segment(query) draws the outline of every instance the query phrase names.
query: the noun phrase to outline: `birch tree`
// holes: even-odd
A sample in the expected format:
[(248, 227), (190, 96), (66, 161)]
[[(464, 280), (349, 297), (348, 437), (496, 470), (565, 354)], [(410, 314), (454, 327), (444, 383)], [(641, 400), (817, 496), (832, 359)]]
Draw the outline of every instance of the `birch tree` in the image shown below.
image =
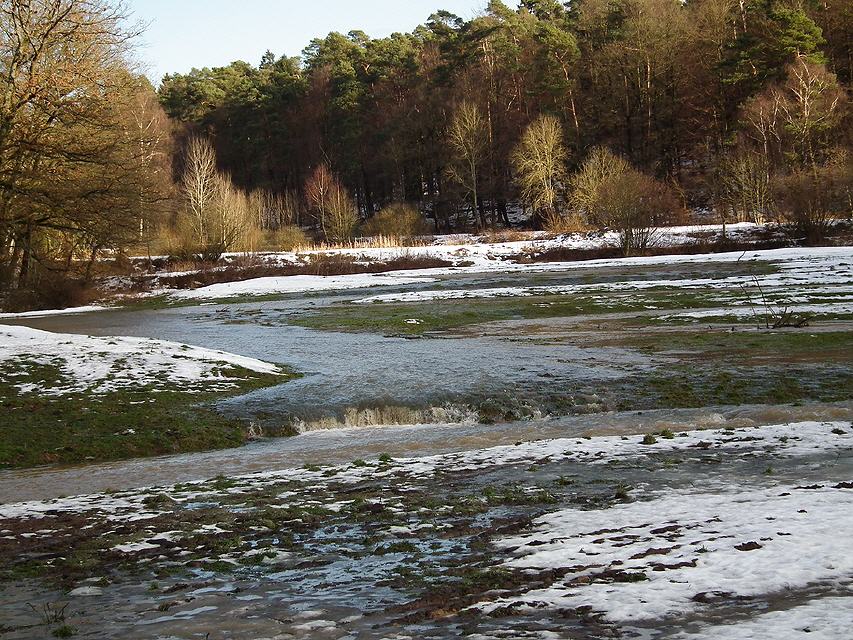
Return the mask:
[(487, 123), (476, 104), (466, 101), (459, 106), (449, 128), (448, 138), (455, 155), (455, 160), (448, 169), (449, 176), (461, 186), (471, 197), (475, 217), (479, 216), (480, 227), (485, 227), (485, 221), (481, 211), (479, 199), (479, 170), (486, 154), (488, 139)]
[(563, 128), (559, 121), (552, 116), (543, 115), (534, 120), (527, 128), (512, 155), (512, 162), (523, 201), (533, 207), (545, 221), (554, 220), (557, 215), (556, 205), (559, 193), (565, 183), (567, 153), (563, 139)]

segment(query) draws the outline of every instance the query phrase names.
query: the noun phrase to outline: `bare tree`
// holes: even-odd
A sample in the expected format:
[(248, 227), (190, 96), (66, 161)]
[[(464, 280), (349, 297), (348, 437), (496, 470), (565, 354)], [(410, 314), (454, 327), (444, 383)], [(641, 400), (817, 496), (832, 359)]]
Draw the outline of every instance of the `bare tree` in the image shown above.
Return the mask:
[(725, 231), (726, 211), (730, 210), (737, 221), (749, 221), (762, 224), (771, 217), (773, 205), (770, 186), (768, 159), (762, 154), (743, 149), (720, 162), (720, 206)]
[(599, 214), (599, 206), (602, 199), (600, 194), (601, 186), (607, 181), (622, 175), (631, 169), (630, 163), (622, 157), (616, 155), (604, 147), (595, 147), (589, 153), (580, 170), (571, 177), (570, 184), (570, 202), (575, 212), (584, 217), (588, 223), (600, 226), (607, 226), (607, 219)]
[(213, 209), (214, 217), (212, 221), (212, 242), (209, 247), (208, 259), (217, 259), (225, 252), (237, 247), (241, 242), (245, 243), (250, 236), (253, 241), (243, 247), (250, 251), (255, 250), (254, 237), (250, 232), (258, 228), (257, 220), (253, 215), (249, 196), (242, 190), (234, 186), (230, 176), (226, 174), (219, 174), (217, 178), (217, 198), (216, 205)]
[(252, 206), (257, 213), (257, 217), (260, 227), (266, 230), (277, 230), (292, 224), (299, 224), (301, 216), (301, 209), (298, 196), (293, 190), (287, 190), (282, 194), (274, 193), (264, 190), (254, 190), (250, 195)]
[(196, 136), (190, 140), (187, 149), (182, 185), (186, 203), (186, 209), (195, 240), (199, 247), (208, 246), (212, 241), (211, 221), (214, 215), (213, 211), (217, 204), (219, 185), (215, 151), (208, 140)]
[(512, 161), (523, 200), (539, 212), (544, 221), (554, 220), (559, 216), (556, 207), (559, 192), (565, 183), (567, 153), (563, 139), (563, 128), (559, 121), (552, 116), (543, 115), (532, 122), (525, 131), (519, 143), (512, 154)]
[(653, 178), (630, 167), (627, 171), (608, 177), (599, 186), (596, 207), (599, 216), (610, 226), (618, 230), (623, 254), (629, 256), (644, 250), (653, 244), (659, 227), (676, 222), (680, 216), (683, 208), (677, 197), (668, 186)]
[(188, 146), (182, 183), (186, 206), (186, 215), (189, 221), (196, 249), (205, 260), (215, 261), (225, 252), (233, 248), (252, 227), (257, 225), (252, 215), (252, 208), (249, 196), (233, 185), (230, 176), (217, 171), (215, 151), (208, 140), (201, 138), (192, 138)]
[(450, 178), (459, 184), (470, 195), (472, 199), (475, 216), (479, 216), (479, 223), (482, 229), (486, 224), (479, 205), (479, 168), (484, 159), (487, 148), (487, 124), (476, 104), (466, 101), (459, 106), (448, 131), (448, 138), (457, 160), (449, 166), (448, 171)]
[(785, 83), (774, 94), (778, 103), (785, 133), (791, 140), (790, 146), (798, 158), (800, 164), (813, 170), (827, 160), (827, 153), (837, 142), (833, 135), (843, 121), (847, 99), (846, 93), (837, 80), (823, 65), (812, 62), (803, 55), (788, 66)]
[(325, 164), (320, 164), (306, 183), (305, 190), (307, 199), (325, 239), (334, 242), (340, 242), (351, 238), (358, 222), (358, 211), (350, 195), (344, 187)]
[(764, 176), (752, 176), (754, 166), (735, 166), (739, 173), (749, 179), (752, 201), (768, 202), (813, 241), (824, 235), (830, 217), (842, 212), (849, 190), (846, 177), (849, 166), (845, 153), (837, 147), (843, 132), (848, 97), (834, 75), (822, 66), (801, 55), (787, 66), (784, 80), (768, 87), (748, 101), (742, 111), (741, 121), (746, 137), (738, 152), (741, 157), (759, 156)]
[(150, 241), (155, 229), (163, 222), (162, 218), (166, 208), (163, 203), (172, 199), (174, 188), (171, 163), (173, 150), (171, 124), (164, 110), (160, 104), (156, 92), (147, 79), (139, 78), (139, 86), (131, 106), (130, 120), (131, 124), (128, 128), (128, 136), (135, 147), (142, 178), (140, 185), (137, 214), (140, 240), (148, 240), (150, 256)]
[(319, 164), (305, 183), (305, 195), (313, 214), (314, 218), (324, 237), (328, 236), (327, 229), (329, 202), (337, 181), (326, 164)]
[(354, 201), (348, 192), (340, 183), (336, 183), (335, 187), (332, 191), (328, 203), (328, 218), (326, 226), (327, 239), (336, 242), (343, 242), (352, 238), (358, 222), (358, 211)]

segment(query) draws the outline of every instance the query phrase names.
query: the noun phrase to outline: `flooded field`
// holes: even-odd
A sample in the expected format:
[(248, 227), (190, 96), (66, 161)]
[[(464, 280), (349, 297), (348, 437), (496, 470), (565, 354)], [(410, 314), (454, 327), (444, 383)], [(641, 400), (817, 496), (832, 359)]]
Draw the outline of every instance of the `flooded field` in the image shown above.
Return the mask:
[[(126, 460), (92, 457), (84, 464), (0, 470), (0, 638), (84, 637), (133, 638), (740, 638), (749, 628), (810, 630), (810, 637), (833, 638), (853, 624), (853, 546), (836, 532), (850, 526), (853, 458), (853, 255), (847, 248), (722, 257), (692, 256), (579, 264), (519, 265), (510, 274), (438, 269), (415, 282), (387, 282), (378, 290), (318, 291), (224, 300), (156, 301), (125, 310), (5, 321), (52, 332), (165, 340), (281, 365), (287, 377), (200, 401), (251, 442), (241, 447)], [(42, 364), (21, 356), (18, 372), (5, 380), (14, 410), (26, 411), (29, 394), (65, 383), (63, 364), (41, 379)], [(124, 400), (108, 389), (92, 398), (116, 412)], [(133, 441), (119, 411), (113, 431)]]
[[(710, 638), (734, 621), (853, 595), (849, 542), (835, 534), (850, 515), (853, 438), (850, 422), (809, 423), (771, 427), (629, 436), (547, 440), (423, 458), (399, 459), (386, 455), (341, 466), (318, 466), (106, 495), (0, 507), (0, 549), (14, 561), (4, 569), (7, 638), (36, 638), (51, 626), (38, 615), (62, 610), (62, 623), (93, 637), (186, 638), (211, 637), (342, 638), (453, 637), (475, 633), (487, 637), (673, 637), (697, 629)], [(833, 617), (851, 622), (850, 609)]]

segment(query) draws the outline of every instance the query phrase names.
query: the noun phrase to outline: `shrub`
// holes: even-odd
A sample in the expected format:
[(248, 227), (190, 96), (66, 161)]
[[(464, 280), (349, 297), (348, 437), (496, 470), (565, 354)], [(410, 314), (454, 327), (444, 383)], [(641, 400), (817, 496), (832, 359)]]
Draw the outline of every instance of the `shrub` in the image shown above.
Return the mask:
[(620, 176), (631, 169), (628, 161), (603, 147), (595, 147), (590, 152), (579, 171), (573, 175), (570, 181), (570, 202), (577, 215), (591, 224), (604, 227), (607, 223), (597, 218), (597, 212), (601, 197), (599, 192), (603, 183), (610, 179)]
[(320, 164), (306, 182), (305, 189), (306, 197), (311, 207), (312, 213), (326, 241), (335, 242), (341, 242), (351, 239), (358, 221), (358, 211), (348, 191), (325, 164)]
[(485, 242), (492, 244), (528, 241), (535, 238), (533, 233), (528, 231), (512, 230), (508, 228), (503, 230), (490, 230), (483, 235)]
[(770, 190), (769, 169), (768, 159), (761, 153), (739, 152), (724, 159), (719, 167), (719, 205), (723, 211), (730, 210), (737, 221), (750, 221), (763, 225), (771, 216), (772, 208), (772, 199)]
[(583, 216), (576, 211), (568, 215), (563, 215), (556, 212), (547, 212), (544, 217), (544, 229), (550, 233), (558, 234), (579, 233), (584, 232), (589, 230), (589, 226)]
[(169, 256), (175, 259), (183, 261), (195, 261), (197, 257), (197, 243), (192, 226), (188, 217), (184, 216), (179, 216), (173, 225), (163, 230), (162, 234), (162, 238)]
[(83, 280), (74, 278), (60, 273), (43, 274), (27, 288), (14, 290), (9, 293), (4, 304), (8, 311), (17, 312), (33, 310), (64, 309), (86, 305), (96, 299), (98, 292)]
[(820, 240), (825, 236), (831, 220), (837, 216), (849, 217), (853, 211), (853, 165), (846, 154), (841, 154), (834, 161), (827, 165), (796, 171), (788, 175), (775, 178), (773, 182), (773, 192), (779, 211), (786, 220), (794, 224), (797, 231), (806, 235), (809, 241), (815, 242)]
[(277, 250), (290, 251), (302, 249), (311, 246), (311, 240), (303, 230), (299, 227), (294, 225), (289, 225), (276, 230), (267, 232), (265, 243), (267, 247)]
[(261, 248), (264, 243), (265, 237), (265, 233), (253, 221), (246, 224), (241, 235), (235, 242), (232, 248), (235, 251), (246, 253), (255, 253)]
[(362, 235), (367, 236), (382, 236), (396, 238), (409, 238), (427, 234), (429, 230), (427, 223), (415, 207), (406, 203), (392, 203), (384, 208), (365, 223), (362, 228)]
[(609, 226), (619, 231), (621, 247), (625, 257), (644, 250), (652, 244), (657, 227), (676, 222), (683, 213), (683, 208), (672, 190), (667, 185), (632, 168), (620, 174), (611, 176), (603, 181), (597, 191), (596, 216)]

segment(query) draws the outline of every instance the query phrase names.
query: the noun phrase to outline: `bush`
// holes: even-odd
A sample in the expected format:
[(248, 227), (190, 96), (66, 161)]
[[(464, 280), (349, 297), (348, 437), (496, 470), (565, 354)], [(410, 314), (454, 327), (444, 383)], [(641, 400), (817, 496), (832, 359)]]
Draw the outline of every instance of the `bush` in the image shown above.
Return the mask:
[(675, 194), (667, 185), (634, 169), (630, 169), (622, 173), (612, 176), (604, 180), (597, 190), (597, 201), (595, 205), (596, 217), (603, 221), (606, 225), (619, 230), (621, 247), (625, 256), (644, 250), (652, 244), (656, 227), (676, 223), (684, 214), (683, 208)]
[(266, 246), (273, 250), (292, 251), (301, 249), (312, 246), (312, 241), (308, 236), (300, 227), (293, 225), (289, 225), (276, 230), (267, 232), (265, 242)]
[(629, 171), (631, 167), (627, 160), (603, 147), (595, 147), (590, 151), (581, 168), (570, 180), (570, 203), (578, 216), (585, 219), (587, 223), (601, 227), (606, 226), (606, 222), (598, 219), (597, 214), (598, 206), (601, 200), (600, 190), (602, 185), (608, 180), (620, 176)]
[(849, 217), (851, 213), (851, 199), (853, 199), (853, 163), (844, 155), (827, 165), (796, 171), (788, 175), (775, 178), (773, 182), (773, 192), (779, 211), (786, 220), (794, 224), (797, 232), (804, 234), (810, 242), (821, 241), (826, 234), (831, 220), (835, 217)]
[(365, 236), (381, 236), (397, 238), (409, 238), (427, 234), (430, 228), (415, 206), (404, 203), (392, 203), (381, 210), (363, 225), (361, 233)]
[(544, 229), (550, 233), (559, 234), (580, 233), (590, 230), (589, 226), (580, 213), (574, 212), (568, 215), (563, 215), (556, 212), (548, 212), (544, 218)]
[(83, 280), (70, 277), (60, 273), (48, 273), (40, 276), (35, 283), (31, 284), (28, 288), (11, 291), (8, 295), (4, 306), (11, 312), (20, 312), (34, 310), (63, 309), (81, 306), (91, 303), (97, 296), (97, 291)]
[(527, 231), (513, 230), (491, 230), (486, 232), (483, 237), (486, 242), (491, 244), (527, 241), (534, 239), (534, 233)]

